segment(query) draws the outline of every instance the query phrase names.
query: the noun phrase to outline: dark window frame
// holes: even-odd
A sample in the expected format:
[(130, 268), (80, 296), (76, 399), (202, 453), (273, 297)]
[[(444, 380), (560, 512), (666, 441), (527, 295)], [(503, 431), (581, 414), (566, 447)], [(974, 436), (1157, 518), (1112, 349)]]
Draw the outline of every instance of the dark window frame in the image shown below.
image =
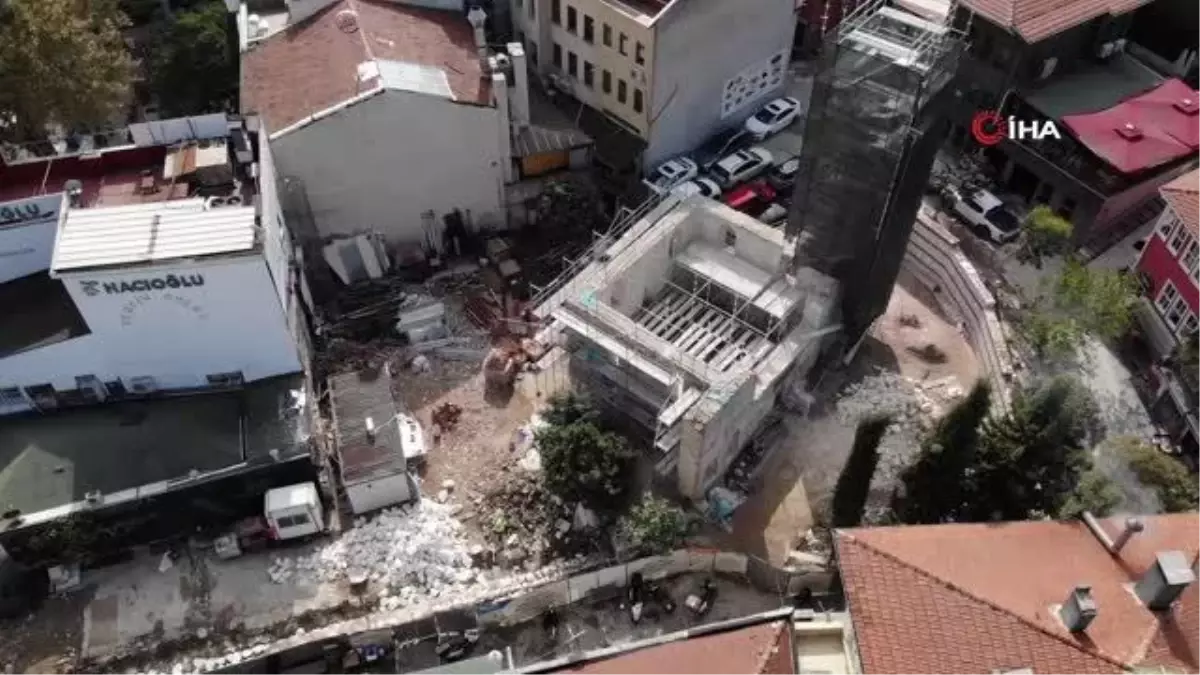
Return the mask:
[(601, 80), (603, 93), (608, 94), (612, 94), (612, 74), (609, 70), (605, 69), (602, 72), (602, 76)]
[(591, 62), (585, 59), (583, 62), (583, 83), (589, 88), (594, 88), (594, 75), (595, 67)]
[(558, 42), (554, 42), (552, 52), (552, 63), (555, 68), (562, 69), (563, 65), (563, 48)]
[(591, 16), (584, 14), (583, 23), (583, 32), (582, 39), (589, 44), (594, 44), (595, 34), (594, 36), (595, 28), (595, 24), (594, 20)]
[(645, 52), (644, 45), (639, 42), (635, 42), (635, 63), (639, 65), (645, 65)]
[(638, 88), (634, 88), (632, 100), (633, 102), (633, 108), (635, 112), (639, 113), (643, 112), (644, 108), (643, 91)]
[(556, 25), (561, 25), (561, 0), (551, 0), (551, 22)]
[(578, 12), (574, 6), (568, 5), (567, 10), (566, 31), (572, 34), (578, 34)]
[(578, 57), (576, 53), (568, 49), (567, 54), (567, 73), (573, 78), (578, 79)]
[(602, 41), (604, 46), (611, 48), (613, 35), (612, 26), (605, 22), (602, 27)]
[(628, 37), (625, 33), (619, 33), (618, 46), (618, 50), (621, 55), (627, 55)]
[(624, 79), (618, 78), (617, 83), (617, 99), (620, 104), (626, 104), (628, 96), (627, 91), (627, 84)]

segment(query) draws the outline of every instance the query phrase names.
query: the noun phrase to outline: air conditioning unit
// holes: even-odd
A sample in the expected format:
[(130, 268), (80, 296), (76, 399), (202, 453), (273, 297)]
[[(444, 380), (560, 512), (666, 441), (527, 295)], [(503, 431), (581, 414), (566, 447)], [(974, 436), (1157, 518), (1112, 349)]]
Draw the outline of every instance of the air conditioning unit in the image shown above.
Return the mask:
[(1123, 38), (1114, 41), (1114, 52), (1117, 53), (1124, 52), (1127, 43), (1127, 39)]
[(1115, 52), (1115, 42), (1107, 42), (1099, 45), (1096, 50), (1096, 56), (1103, 59), (1112, 56)]

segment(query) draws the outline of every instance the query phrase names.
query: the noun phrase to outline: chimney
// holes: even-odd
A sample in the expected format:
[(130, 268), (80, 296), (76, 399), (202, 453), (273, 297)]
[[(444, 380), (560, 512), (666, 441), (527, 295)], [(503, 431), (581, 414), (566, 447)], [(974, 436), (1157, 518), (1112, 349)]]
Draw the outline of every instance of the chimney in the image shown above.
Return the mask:
[(1189, 565), (1184, 553), (1177, 551), (1159, 552), (1154, 562), (1134, 585), (1134, 592), (1150, 611), (1165, 611), (1170, 609), (1172, 604), (1195, 579), (1195, 574)]
[(1098, 612), (1096, 604), (1091, 594), (1090, 586), (1082, 585), (1075, 587), (1059, 610), (1059, 617), (1070, 632), (1075, 633), (1083, 632), (1095, 618)]
[(1135, 517), (1131, 517), (1125, 520), (1125, 528), (1113, 543), (1111, 552), (1115, 554), (1120, 552), (1125, 545), (1132, 539), (1134, 535), (1144, 530), (1144, 525), (1140, 519)]
[(365, 420), (365, 431), (369, 443), (373, 445), (376, 439), (375, 424), (371, 417), (367, 417)]
[(531, 121), (530, 112), (527, 63), (525, 51), (522, 44), (518, 42), (512, 42), (506, 46), (512, 67), (512, 88), (510, 93), (512, 101), (512, 107), (511, 111), (513, 124), (519, 129), (527, 127)]
[(487, 53), (487, 45), (485, 27), (487, 16), (486, 12), (477, 5), (471, 7), (467, 15), (467, 19), (473, 29), (476, 48), (484, 78), (489, 76)]

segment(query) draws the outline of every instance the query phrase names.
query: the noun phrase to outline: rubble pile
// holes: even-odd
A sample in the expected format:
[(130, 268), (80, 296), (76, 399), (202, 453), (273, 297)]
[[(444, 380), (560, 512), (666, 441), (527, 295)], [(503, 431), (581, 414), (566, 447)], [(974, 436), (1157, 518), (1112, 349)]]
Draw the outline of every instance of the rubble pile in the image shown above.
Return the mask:
[(273, 582), (309, 584), (365, 579), (384, 587), (384, 594), (391, 588), (402, 589), (401, 602), (426, 592), (436, 596), (455, 586), (472, 582), (475, 578), (468, 547), (459, 531), (460, 525), (452, 516), (453, 508), (425, 500), (415, 505), (386, 510), (369, 520), (361, 521), (337, 539), (325, 545), (310, 555), (297, 558), (276, 558), (267, 572)]
[(964, 391), (954, 376), (925, 381), (907, 378), (891, 372), (882, 371), (876, 374), (868, 376), (844, 389), (838, 397), (835, 413), (840, 422), (852, 429), (863, 419), (871, 415), (884, 414), (892, 416), (892, 422), (879, 447), (879, 461), (872, 485), (872, 495), (864, 515), (864, 522), (873, 523), (886, 513), (887, 502), (899, 480), (899, 475), (911, 462), (919, 451), (921, 441), (937, 419), (943, 415), (948, 407), (964, 396)]
[(556, 496), (548, 494), (534, 475), (514, 475), (508, 484), (480, 500), (481, 523), (488, 546), (474, 552), (486, 564), (495, 564), (505, 569), (520, 568), (535, 569), (557, 554), (573, 554), (588, 550), (591, 540), (591, 532), (598, 524), (595, 515), (580, 506), (565, 503)]

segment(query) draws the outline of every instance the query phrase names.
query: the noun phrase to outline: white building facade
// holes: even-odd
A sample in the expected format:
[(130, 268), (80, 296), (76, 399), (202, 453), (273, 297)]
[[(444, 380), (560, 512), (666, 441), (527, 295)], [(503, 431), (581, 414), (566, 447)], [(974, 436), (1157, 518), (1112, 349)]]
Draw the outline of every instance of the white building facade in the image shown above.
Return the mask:
[[(74, 204), (60, 193), (48, 257), (41, 248), (33, 256), (0, 258), (0, 279), (13, 280), (10, 327), (50, 322), (49, 316), (61, 320), (61, 331), (52, 325), (26, 344), (6, 344), (0, 355), (0, 414), (94, 402), (130, 395), (234, 386), (271, 377), (302, 372), (305, 337), (291, 240), (281, 216), (273, 182), (257, 178), (274, 176), (269, 151), (234, 171), (246, 179), (235, 198), (189, 197), (120, 205)], [(16, 292), (27, 288), (48, 294), (23, 297)], [(154, 168), (143, 175), (153, 179)], [(52, 313), (43, 305), (56, 304)]]
[(744, 0), (736, 3), (719, 0), (510, 0), (516, 38), (525, 42), (530, 61), (541, 75), (555, 75), (577, 100), (608, 115), (647, 143), (642, 163), (649, 167), (673, 156), (689, 152), (718, 130), (740, 124), (757, 106), (783, 90), (795, 25), (795, 0)]

